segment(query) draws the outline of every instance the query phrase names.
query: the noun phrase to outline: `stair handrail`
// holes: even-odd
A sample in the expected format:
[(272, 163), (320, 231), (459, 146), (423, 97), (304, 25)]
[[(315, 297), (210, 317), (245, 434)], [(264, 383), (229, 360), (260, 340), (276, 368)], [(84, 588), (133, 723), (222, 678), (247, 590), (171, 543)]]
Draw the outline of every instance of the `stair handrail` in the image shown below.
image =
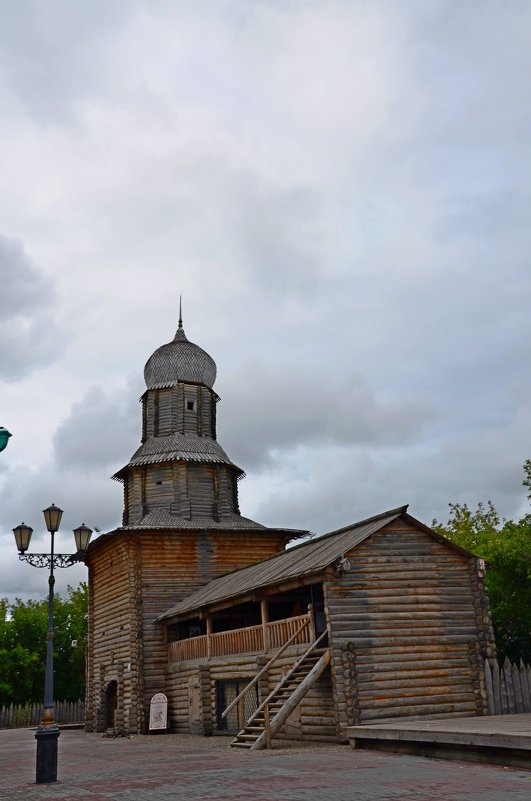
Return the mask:
[(221, 720), (223, 720), (250, 688), (254, 686), (264, 674), (284, 652), (305, 628), (309, 627), (311, 620), (308, 614), (308, 619), (295, 631), (287, 641), (273, 656), (266, 664), (226, 708), (221, 716)]
[[(271, 692), (250, 717), (243, 728), (251, 723), (254, 719), (264, 708), (275, 694), (279, 690), (286, 684), (294, 672), (307, 657), (317, 646), (322, 639), (329, 633), (326, 629), (325, 630), (314, 643), (312, 643), (309, 649), (305, 652), (282, 678)], [(264, 672), (265, 668), (260, 672)]]
[[(266, 748), (270, 748), (272, 739), (289, 716), (300, 702), (308, 690), (313, 684), (315, 680), (310, 683), (310, 676), (318, 677), (331, 659), (330, 649), (326, 649), (315, 665), (312, 666), (306, 675), (298, 685), (294, 688), (289, 697), (271, 719), (270, 713), (269, 702), (266, 703), (264, 708), (265, 730), (265, 736)], [(261, 735), (252, 747), (256, 748), (261, 738)]]

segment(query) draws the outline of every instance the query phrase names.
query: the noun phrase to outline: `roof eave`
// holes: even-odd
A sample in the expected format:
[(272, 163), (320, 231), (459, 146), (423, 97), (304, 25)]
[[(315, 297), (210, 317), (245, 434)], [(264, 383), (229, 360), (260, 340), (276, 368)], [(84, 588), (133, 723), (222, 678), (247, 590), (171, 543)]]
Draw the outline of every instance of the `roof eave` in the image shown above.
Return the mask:
[(251, 590), (244, 593), (229, 593), (220, 601), (193, 607), (181, 613), (171, 614), (171, 609), (155, 618), (154, 622), (158, 622), (171, 623), (189, 619), (195, 616), (201, 617), (212, 612), (213, 613), (224, 608), (235, 606), (234, 602), (243, 603), (250, 600), (258, 593), (262, 593), (278, 585), (282, 585), (283, 589), (287, 589), (304, 585), (313, 584), (322, 579), (322, 574), (326, 567), (319, 571), (311, 570), (291, 579), (272, 581), (256, 586)]

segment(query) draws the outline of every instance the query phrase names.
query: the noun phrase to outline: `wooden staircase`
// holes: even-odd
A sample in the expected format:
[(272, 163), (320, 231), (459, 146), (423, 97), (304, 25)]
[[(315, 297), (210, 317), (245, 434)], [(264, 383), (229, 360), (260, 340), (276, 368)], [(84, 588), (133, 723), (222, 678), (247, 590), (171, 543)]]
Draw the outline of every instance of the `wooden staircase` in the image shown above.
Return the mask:
[(270, 746), (271, 741), (309, 690), (318, 680), (330, 661), (330, 652), (328, 648), (317, 648), (323, 637), (320, 637), (296, 663), (281, 680), (270, 694), (261, 704), (232, 742), (231, 747), (245, 748), (251, 750), (259, 750)]

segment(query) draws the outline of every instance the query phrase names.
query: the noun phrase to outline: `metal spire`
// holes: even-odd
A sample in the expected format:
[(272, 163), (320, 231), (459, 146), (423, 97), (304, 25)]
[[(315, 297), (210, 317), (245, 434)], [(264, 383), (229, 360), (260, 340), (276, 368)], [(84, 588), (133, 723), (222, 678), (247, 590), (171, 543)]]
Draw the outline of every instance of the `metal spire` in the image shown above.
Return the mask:
[(179, 297), (179, 317), (178, 328), (174, 337), (174, 341), (188, 341), (186, 336), (183, 328), (182, 317), (182, 294)]

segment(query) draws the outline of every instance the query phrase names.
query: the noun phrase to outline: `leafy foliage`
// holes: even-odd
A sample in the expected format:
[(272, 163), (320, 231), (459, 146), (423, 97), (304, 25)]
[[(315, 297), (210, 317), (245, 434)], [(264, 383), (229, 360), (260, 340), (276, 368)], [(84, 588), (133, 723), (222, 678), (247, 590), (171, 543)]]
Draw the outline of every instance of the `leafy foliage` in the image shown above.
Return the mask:
[[(517, 521), (500, 519), (493, 504), (489, 501), (486, 506), (480, 502), (475, 513), (465, 504), (450, 504), (450, 518), (445, 526), (433, 520), (433, 528), (455, 543), (487, 561), (488, 567), (486, 578), (499, 658), (504, 659), (507, 655), (511, 661), (516, 662), (522, 657), (526, 663), (531, 661), (531, 513)], [(529, 488), (531, 501), (531, 459), (524, 464), (526, 478), (523, 484)]]
[[(41, 701), (43, 697), (48, 613), (47, 600), (22, 602), (19, 598), (10, 606), (6, 599), (0, 599), (0, 706), (13, 703), (18, 704)], [(87, 617), (87, 585), (83, 583), (77, 588), (68, 587), (66, 599), (56, 594), (54, 602), (54, 695), (56, 699), (74, 701), (83, 696), (85, 679), (85, 648)], [(72, 640), (77, 640), (77, 646), (72, 646)]]

